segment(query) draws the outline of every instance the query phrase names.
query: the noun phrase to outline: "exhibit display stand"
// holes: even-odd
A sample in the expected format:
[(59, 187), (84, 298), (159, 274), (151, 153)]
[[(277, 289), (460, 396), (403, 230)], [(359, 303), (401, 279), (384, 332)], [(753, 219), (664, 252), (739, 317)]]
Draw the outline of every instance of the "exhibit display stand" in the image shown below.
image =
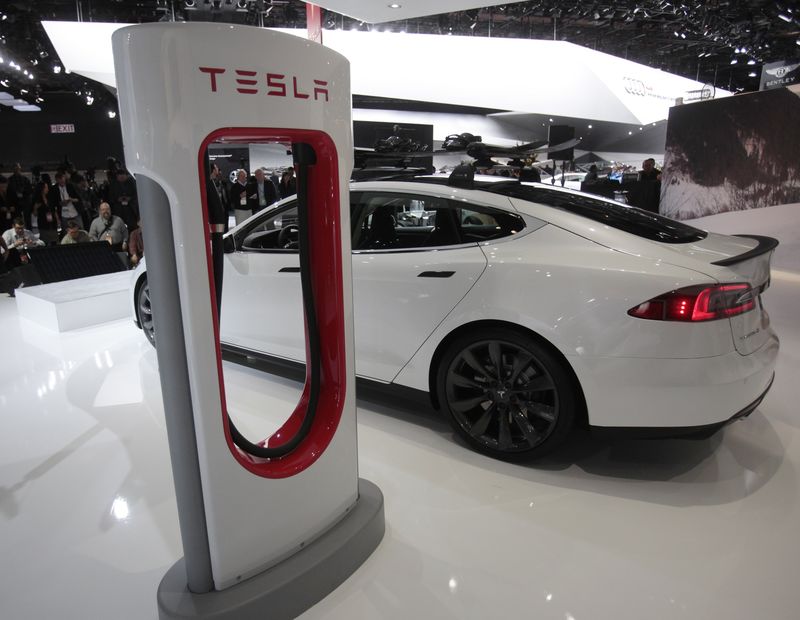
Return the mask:
[[(206, 23), (162, 24), (123, 27), (112, 36), (126, 161), (137, 180), (148, 262), (148, 282), (153, 308), (159, 366), (184, 557), (168, 571), (157, 592), (160, 618), (284, 618), (297, 616), (338, 586), (369, 556), (384, 535), (383, 498), (377, 486), (358, 478), (348, 180), (352, 166), (351, 101), (348, 61), (321, 45), (265, 29)], [(272, 437), (250, 442), (228, 418), (220, 352), (218, 289), (225, 284), (217, 267), (224, 247), (215, 231), (208, 182), (207, 150), (211, 143), (281, 143), (291, 150), (297, 171), (299, 248), (306, 332), (306, 381), (297, 408)]]

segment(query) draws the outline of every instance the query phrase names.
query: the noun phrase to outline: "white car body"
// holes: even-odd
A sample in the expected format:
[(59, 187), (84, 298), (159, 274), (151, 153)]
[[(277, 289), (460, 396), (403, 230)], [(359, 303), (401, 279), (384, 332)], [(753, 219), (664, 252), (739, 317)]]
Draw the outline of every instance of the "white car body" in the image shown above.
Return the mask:
[[(748, 282), (759, 292), (768, 285), (770, 253), (726, 267), (711, 263), (748, 253), (759, 244), (755, 239), (709, 234), (702, 240), (686, 243), (666, 243), (650, 240), (559, 208), (486, 191), (430, 183), (381, 181), (353, 183), (351, 193), (419, 194), (499, 210), (523, 218), (526, 228), (509, 236), (484, 242), (415, 249), (353, 250), (356, 376), (424, 391), (435, 391), (433, 364), (451, 335), (480, 329), (489, 322), (509, 326), (537, 336), (556, 349), (576, 377), (585, 400), (588, 422), (592, 427), (696, 428), (721, 424), (764, 396), (772, 380), (779, 342), (757, 297), (754, 309), (729, 318), (693, 323), (647, 320), (630, 316), (628, 310), (665, 292), (693, 285)], [(302, 364), (305, 349), (297, 252), (252, 252), (238, 250), (225, 255), (221, 332), (222, 343)], [(544, 184), (525, 185), (627, 209), (618, 203)], [(233, 235), (267, 216), (263, 211), (232, 231)], [(451, 277), (419, 278), (422, 272), (453, 273)], [(144, 266), (134, 272), (134, 286), (143, 278)], [(289, 201), (284, 201), (266, 213), (278, 213)]]

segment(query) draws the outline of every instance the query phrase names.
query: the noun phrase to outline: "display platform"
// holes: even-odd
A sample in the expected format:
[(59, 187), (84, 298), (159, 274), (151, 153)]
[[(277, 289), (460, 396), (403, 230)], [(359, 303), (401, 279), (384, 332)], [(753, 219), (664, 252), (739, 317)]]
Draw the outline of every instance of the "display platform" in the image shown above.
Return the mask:
[(126, 271), (17, 289), (16, 294), (19, 316), (35, 323), (52, 331), (63, 332), (100, 324), (131, 316), (130, 293), (130, 274)]

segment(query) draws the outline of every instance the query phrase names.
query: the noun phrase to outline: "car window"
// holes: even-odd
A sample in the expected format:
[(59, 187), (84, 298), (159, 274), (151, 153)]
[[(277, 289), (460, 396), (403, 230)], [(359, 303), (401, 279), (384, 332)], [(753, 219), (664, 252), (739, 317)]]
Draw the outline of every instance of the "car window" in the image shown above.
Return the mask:
[(240, 241), (239, 246), (242, 251), (297, 251), (298, 233), (298, 217), (297, 204), (293, 202), (288, 205), (270, 212), (268, 216), (255, 221), (238, 233)]
[(525, 228), (525, 221), (518, 215), (497, 209), (474, 205), (465, 208), (463, 204), (452, 202), (459, 215), (459, 220), (461, 224), (462, 239), (466, 242), (474, 241), (479, 242), (493, 240), (516, 234)]
[(488, 191), (564, 210), (614, 228), (648, 239), (668, 243), (689, 243), (704, 239), (708, 233), (696, 228), (644, 210), (614, 202), (601, 200), (540, 187), (513, 183), (499, 183), (485, 188)]
[(353, 235), (352, 246), (355, 251), (393, 249), (400, 250), (420, 248), (450, 246), (485, 241), (515, 234), (524, 228), (524, 220), (519, 216), (496, 209), (475, 205), (466, 206), (462, 203), (439, 197), (414, 194), (387, 192), (364, 192), (351, 195), (351, 222)]

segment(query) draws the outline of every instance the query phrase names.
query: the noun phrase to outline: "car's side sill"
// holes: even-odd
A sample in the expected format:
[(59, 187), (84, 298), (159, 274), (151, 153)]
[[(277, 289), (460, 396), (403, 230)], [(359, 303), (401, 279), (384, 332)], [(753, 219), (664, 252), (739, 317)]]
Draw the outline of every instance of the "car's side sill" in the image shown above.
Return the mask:
[[(384, 405), (393, 405), (420, 411), (433, 411), (429, 393), (424, 391), (392, 383), (385, 383), (360, 377), (356, 378), (357, 398)], [(305, 376), (305, 365), (301, 363), (242, 348), (223, 342), (221, 346), (223, 359), (235, 363), (260, 370), (267, 373), (298, 381), (303, 381)]]

